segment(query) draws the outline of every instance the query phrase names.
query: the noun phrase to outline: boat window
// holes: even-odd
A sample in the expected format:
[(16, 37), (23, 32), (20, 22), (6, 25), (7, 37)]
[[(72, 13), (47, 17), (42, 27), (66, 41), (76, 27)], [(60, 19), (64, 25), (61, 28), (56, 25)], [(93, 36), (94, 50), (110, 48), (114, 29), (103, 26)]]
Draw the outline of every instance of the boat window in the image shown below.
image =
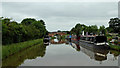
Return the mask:
[(100, 42), (98, 43), (107, 42), (107, 37), (103, 36), (96, 36), (95, 41), (95, 43)]

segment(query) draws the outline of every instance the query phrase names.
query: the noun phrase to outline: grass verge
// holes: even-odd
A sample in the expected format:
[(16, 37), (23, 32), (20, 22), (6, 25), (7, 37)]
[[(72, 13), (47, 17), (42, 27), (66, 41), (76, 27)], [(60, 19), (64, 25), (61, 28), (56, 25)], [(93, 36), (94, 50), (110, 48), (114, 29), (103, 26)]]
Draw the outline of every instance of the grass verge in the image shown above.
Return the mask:
[(37, 40), (32, 40), (19, 43), (7, 45), (4, 46), (3, 44), (2, 49), (2, 59), (4, 59), (11, 55), (12, 55), (22, 50), (32, 46), (35, 45), (39, 44), (43, 44), (43, 40), (41, 39), (35, 39)]
[(116, 45), (111, 45), (113, 44), (109, 43), (110, 48), (117, 50), (120, 50), (120, 46)]

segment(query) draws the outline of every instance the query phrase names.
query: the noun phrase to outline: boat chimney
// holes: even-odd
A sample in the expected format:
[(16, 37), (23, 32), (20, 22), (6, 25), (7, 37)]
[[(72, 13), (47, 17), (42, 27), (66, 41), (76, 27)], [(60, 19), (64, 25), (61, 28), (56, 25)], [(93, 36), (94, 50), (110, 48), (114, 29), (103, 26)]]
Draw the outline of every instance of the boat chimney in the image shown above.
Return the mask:
[(84, 30), (82, 33), (83, 37), (84, 35)]

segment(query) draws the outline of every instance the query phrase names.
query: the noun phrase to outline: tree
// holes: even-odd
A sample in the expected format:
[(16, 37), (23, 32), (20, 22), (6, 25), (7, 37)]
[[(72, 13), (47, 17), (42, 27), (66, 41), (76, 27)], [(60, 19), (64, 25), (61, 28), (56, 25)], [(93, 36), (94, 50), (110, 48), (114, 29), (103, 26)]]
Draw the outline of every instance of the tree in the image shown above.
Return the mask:
[(106, 31), (107, 33), (105, 26), (103, 24), (101, 27), (100, 25), (99, 32), (100, 32), (99, 35), (100, 33), (106, 35)]
[(46, 28), (43, 24), (43, 23), (39, 21), (35, 21), (32, 25), (40, 31), (41, 35), (40, 37), (43, 37), (46, 33), (47, 30), (44, 28)]
[(45, 25), (45, 22), (42, 20), (38, 20), (44, 25)]
[(88, 27), (88, 33), (91, 34), (95, 34), (93, 35), (97, 34), (98, 30), (98, 27), (96, 25), (92, 25)]
[(21, 23), (25, 25), (29, 25), (36, 21), (34, 18), (25, 18), (27, 19), (23, 19)]
[(59, 32), (61, 32), (61, 30), (56, 31)]
[(92, 34), (90, 33), (95, 34), (97, 34), (98, 30), (98, 27), (96, 25), (88, 26), (87, 26), (83, 24), (76, 24), (76, 26), (75, 27), (71, 29), (71, 33), (78, 35), (77, 36), (83, 33), (82, 32), (83, 30), (86, 34), (88, 31), (88, 34)]
[(110, 31), (108, 32), (116, 33), (120, 33), (120, 19), (118, 18), (111, 18), (109, 22), (109, 29)]
[(4, 45), (13, 43), (17, 43), (26, 41), (36, 39), (41, 38), (46, 34), (49, 32), (46, 30), (45, 23), (42, 19), (42, 21), (38, 21), (35, 19), (30, 18), (22, 19), (24, 20), (20, 23), (15, 22), (17, 21), (11, 21), (11, 19), (7, 18), (0, 18), (0, 19), (2, 22), (2, 30), (3, 34), (2, 35), (2, 44)]

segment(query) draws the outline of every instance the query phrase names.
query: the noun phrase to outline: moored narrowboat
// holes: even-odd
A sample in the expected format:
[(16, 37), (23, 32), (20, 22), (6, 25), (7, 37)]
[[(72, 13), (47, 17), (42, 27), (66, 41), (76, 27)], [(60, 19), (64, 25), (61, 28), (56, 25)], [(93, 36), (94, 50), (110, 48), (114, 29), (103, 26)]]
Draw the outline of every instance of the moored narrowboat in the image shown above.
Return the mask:
[(91, 35), (93, 36), (87, 35), (89, 36), (81, 36), (80, 41), (93, 44), (96, 45), (108, 45), (106, 44), (107, 42), (107, 37), (105, 36), (95, 36)]
[(44, 36), (44, 37), (43, 41), (44, 45), (49, 45), (50, 39), (48, 35)]

